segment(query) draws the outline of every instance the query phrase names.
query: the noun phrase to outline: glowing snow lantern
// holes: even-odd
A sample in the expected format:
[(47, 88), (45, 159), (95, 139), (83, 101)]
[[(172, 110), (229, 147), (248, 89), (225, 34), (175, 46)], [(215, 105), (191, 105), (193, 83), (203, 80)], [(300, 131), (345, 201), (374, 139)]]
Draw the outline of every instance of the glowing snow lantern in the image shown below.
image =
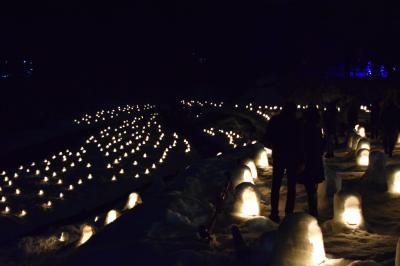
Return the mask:
[(43, 179), (44, 184), (45, 183), (49, 181), (47, 180), (49, 180), (47, 176), (46, 175)]
[(269, 166), (268, 157), (267, 151), (266, 148), (261, 148), (256, 155), (255, 161), (255, 165), (260, 168), (267, 168)]
[(58, 180), (57, 184), (61, 185), (63, 183), (62, 179), (58, 179)]
[(15, 191), (16, 196), (17, 195), (20, 195), (21, 193), (20, 189), (17, 188)]
[(59, 198), (62, 199), (64, 198), (64, 194), (63, 193), (59, 193)]
[(122, 169), (118, 172), (121, 174), (124, 174), (124, 169)]
[(105, 222), (105, 225), (107, 225), (113, 222), (118, 218), (119, 214), (116, 210), (112, 209), (114, 210), (110, 210), (107, 214)]
[(39, 196), (43, 196), (44, 195), (44, 191), (43, 190), (39, 190), (38, 194)]
[(360, 149), (357, 153), (357, 157), (356, 162), (357, 160), (357, 165), (362, 166), (368, 166), (369, 164), (369, 157), (370, 151), (366, 149)]
[(78, 243), (78, 247), (79, 246), (83, 244), (89, 240), (92, 236), (94, 234), (94, 230), (92, 226), (88, 225), (83, 225), (81, 228), (81, 233), (82, 231), (81, 237)]
[(21, 211), (18, 215), (19, 217), (23, 217), (27, 215), (27, 212), (25, 210), (21, 210)]
[(290, 265), (307, 266), (321, 265), (326, 259), (323, 240), (323, 236), (317, 220), (313, 217), (304, 213), (296, 213), (286, 216), (285, 218), (279, 227), (277, 235), (277, 239), (279, 239), (276, 244), (273, 261), (273, 265), (292, 266)]
[(241, 183), (235, 190), (235, 200), (234, 213), (240, 217), (245, 218), (249, 218), (259, 216), (260, 212), (260, 200), (254, 185), (247, 183)]
[(58, 240), (61, 242), (65, 242), (66, 240), (66, 234), (63, 232), (62, 232)]
[(2, 203), (6, 202), (6, 197), (4, 196), (1, 197), (1, 202), (4, 202)]
[(74, 188), (74, 187), (71, 183), (71, 186), (70, 184), (68, 190), (72, 191)]
[(3, 211), (4, 214), (8, 214), (10, 212), (10, 208), (7, 206), (6, 206)]
[(145, 172), (146, 175), (150, 174), (150, 173), (149, 169), (146, 169)]
[(88, 174), (88, 175), (87, 179), (90, 180), (93, 178), (92, 174)]
[(249, 159), (247, 159), (243, 161), (243, 164), (249, 167), (252, 175), (253, 179), (257, 179), (258, 175), (257, 174), (257, 169), (255, 164), (253, 160)]
[(128, 202), (127, 200), (126, 207), (124, 208), (129, 209), (131, 209), (135, 207), (138, 204), (142, 203), (141, 199), (138, 193), (134, 192), (132, 192), (128, 197)]
[(334, 197), (334, 221), (340, 224), (346, 228), (353, 229), (363, 227), (364, 223), (362, 211), (361, 198), (358, 194), (340, 191), (341, 192), (336, 193)]
[(134, 166), (138, 165), (138, 162), (135, 160), (133, 163)]
[(254, 182), (253, 177), (252, 177), (250, 168), (247, 166), (243, 165), (236, 168), (232, 171), (231, 178), (232, 186), (233, 190), (235, 188), (242, 183), (246, 182), (254, 184)]
[(365, 128), (363, 127), (358, 127), (357, 134), (364, 138), (366, 137), (366, 135)]
[(83, 183), (82, 180), (83, 179), (79, 179), (77, 183), (80, 185)]
[(113, 175), (111, 179), (111, 181), (115, 182), (117, 179), (115, 175)]
[(360, 140), (358, 141), (356, 149), (357, 151), (363, 149), (370, 150), (370, 141), (369, 143), (368, 139), (364, 138), (360, 138), (362, 139), (358, 139)]
[(396, 194), (400, 194), (400, 170), (397, 170), (389, 176), (388, 184), (389, 188), (389, 192)]

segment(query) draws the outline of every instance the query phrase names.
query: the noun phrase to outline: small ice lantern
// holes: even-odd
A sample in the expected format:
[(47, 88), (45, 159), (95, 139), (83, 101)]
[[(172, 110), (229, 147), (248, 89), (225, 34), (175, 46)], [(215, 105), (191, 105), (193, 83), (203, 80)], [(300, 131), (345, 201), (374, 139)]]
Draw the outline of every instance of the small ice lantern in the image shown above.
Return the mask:
[(364, 220), (362, 212), (361, 197), (357, 193), (353, 193), (340, 191), (340, 192), (336, 193), (334, 197), (334, 220), (340, 224), (344, 225), (346, 228), (353, 229), (359, 228), (364, 226)]
[(242, 183), (236, 187), (235, 192), (234, 214), (240, 217), (245, 218), (250, 218), (255, 217), (260, 215), (260, 200), (259, 195), (254, 185), (250, 183)]
[(369, 157), (370, 151), (366, 149), (360, 149), (357, 153), (357, 159), (356, 157), (357, 165), (362, 166), (368, 166), (369, 164)]
[(303, 213), (293, 213), (295, 214), (288, 215), (282, 222), (279, 227), (276, 239), (273, 262), (272, 265), (289, 266), (295, 265), (300, 266), (321, 265), (326, 259), (326, 257), (323, 240), (323, 236), (317, 220), (313, 216)]

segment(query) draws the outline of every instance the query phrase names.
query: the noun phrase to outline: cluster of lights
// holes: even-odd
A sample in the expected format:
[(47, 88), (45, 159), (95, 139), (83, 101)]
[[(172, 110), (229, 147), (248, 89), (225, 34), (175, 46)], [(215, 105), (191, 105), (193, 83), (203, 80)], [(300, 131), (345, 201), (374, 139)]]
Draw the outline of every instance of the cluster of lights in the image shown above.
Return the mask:
[(367, 113), (370, 113), (371, 111), (368, 107), (367, 105), (362, 105), (360, 106), (360, 110), (361, 110)]
[[(29, 213), (35, 210), (49, 211), (57, 207), (59, 201), (67, 201), (78, 196), (81, 187), (96, 184), (114, 183), (125, 178), (134, 180), (140, 177), (148, 176), (166, 162), (169, 155), (173, 152), (184, 154), (190, 153), (191, 149), (189, 141), (179, 137), (177, 133), (165, 131), (157, 119), (158, 113), (153, 112), (148, 104), (143, 110), (142, 114), (132, 113), (131, 118), (123, 121), (116, 125), (106, 127), (87, 138), (83, 145), (74, 151), (69, 149), (60, 151), (41, 161), (33, 162), (27, 165), (22, 165), (15, 170), (7, 171), (0, 171), (0, 215), (21, 217), (30, 217)], [(97, 172), (106, 173), (101, 176), (96, 176)], [(131, 112), (133, 109), (125, 109), (125, 112)]]
[(244, 138), (242, 136), (235, 132), (231, 130), (227, 131), (228, 130), (210, 128), (208, 129), (203, 129), (203, 132), (211, 136), (215, 136), (218, 134), (223, 136), (227, 138), (229, 145), (230, 145), (234, 148), (238, 147), (240, 145), (246, 146), (246, 142), (244, 142)]
[(123, 107), (119, 106), (113, 109), (109, 110), (102, 110), (98, 111), (94, 114), (90, 115), (91, 114), (86, 114), (80, 118), (74, 120), (74, 123), (79, 124), (84, 124), (89, 125), (110, 120), (117, 118), (120, 118), (121, 115), (128, 115), (136, 113), (141, 113), (139, 112), (154, 109), (155, 106), (148, 104), (147, 104), (143, 106), (135, 105), (127, 105)]

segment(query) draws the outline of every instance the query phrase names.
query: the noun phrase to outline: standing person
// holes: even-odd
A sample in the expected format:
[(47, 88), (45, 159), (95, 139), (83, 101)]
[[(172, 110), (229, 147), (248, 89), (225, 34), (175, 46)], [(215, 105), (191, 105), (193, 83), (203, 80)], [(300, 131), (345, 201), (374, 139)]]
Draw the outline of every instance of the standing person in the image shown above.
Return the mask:
[(326, 158), (330, 158), (334, 157), (334, 146), (336, 142), (337, 138), (337, 112), (336, 105), (334, 102), (330, 102), (327, 106), (327, 108), (323, 115), (324, 128), (325, 138), (327, 145), (327, 152), (325, 156)]
[(296, 181), (299, 174), (304, 166), (304, 150), (302, 133), (303, 129), (301, 121), (296, 118), (296, 105), (291, 102), (285, 104), (280, 114), (273, 117), (270, 121), (267, 128), (265, 138), (265, 146), (266, 146), (272, 149), (273, 164), (273, 173), (271, 193), (271, 213), (269, 217), (272, 221), (279, 223), (280, 221), (278, 206), (279, 206), (279, 196), (282, 180), (286, 170), (287, 182), (287, 195), (285, 211), (286, 215), (292, 213), (294, 209), (296, 190)]
[(393, 98), (389, 97), (384, 104), (381, 116), (382, 134), (384, 150), (389, 157), (393, 157), (393, 151), (397, 140), (398, 132), (398, 125), (399, 121), (398, 116), (398, 112), (399, 110), (394, 101)]
[(304, 184), (307, 193), (309, 212), (309, 214), (317, 218), (318, 217), (317, 198), (317, 189), (318, 183), (321, 183), (324, 179), (323, 153), (324, 148), (323, 139), (320, 125), (319, 127), (320, 120), (320, 116), (316, 107), (311, 105), (305, 112), (304, 117), (304, 146), (308, 148), (305, 149), (305, 168), (299, 179), (299, 183)]
[(379, 123), (381, 110), (380, 106), (380, 102), (377, 100), (372, 104), (371, 109), (370, 123), (371, 133), (371, 137), (372, 139), (376, 139), (378, 137), (379, 133)]

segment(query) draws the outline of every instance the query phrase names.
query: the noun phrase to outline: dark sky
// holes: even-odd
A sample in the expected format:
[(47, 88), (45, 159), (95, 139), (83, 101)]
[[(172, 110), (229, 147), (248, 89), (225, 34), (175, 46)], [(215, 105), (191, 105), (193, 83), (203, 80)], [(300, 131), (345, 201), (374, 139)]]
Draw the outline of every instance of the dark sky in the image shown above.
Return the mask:
[[(5, 57), (17, 57), (27, 55), (34, 58), (44, 75), (71, 77), (123, 79), (127, 77), (137, 79), (140, 84), (185, 86), (194, 80), (225, 80), (231, 76), (242, 76), (239, 83), (271, 71), (291, 72), (305, 64), (320, 67), (349, 60), (372, 57), (389, 62), (398, 60), (400, 18), (398, 6), (386, 1), (351, 1), (345, 0), (331, 1), (241, 1), (197, 1), (179, 0), (165, 1), (157, 0), (115, 2), (111, 1), (106, 4), (62, 0), (40, 2), (34, 1), (1, 9), (2, 40), (0, 56)], [(206, 64), (198, 64), (201, 57), (207, 58)]]

